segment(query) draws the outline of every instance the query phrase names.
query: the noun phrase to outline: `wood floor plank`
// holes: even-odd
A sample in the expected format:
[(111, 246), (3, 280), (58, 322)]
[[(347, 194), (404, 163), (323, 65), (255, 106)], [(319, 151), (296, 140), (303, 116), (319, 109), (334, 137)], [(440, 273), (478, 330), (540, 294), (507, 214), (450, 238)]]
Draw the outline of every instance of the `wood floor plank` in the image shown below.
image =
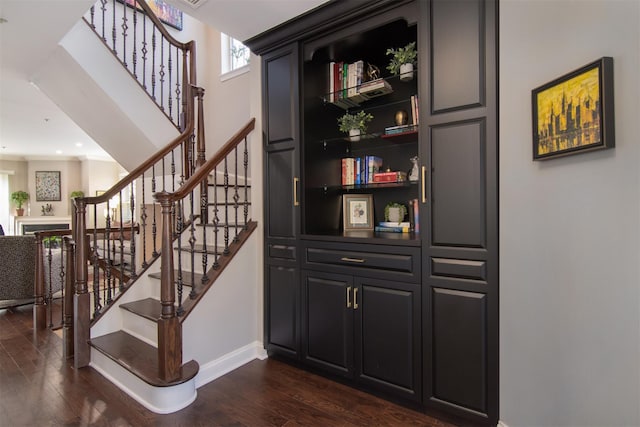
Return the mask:
[(200, 388), (196, 399), (189, 407), (172, 414), (161, 415), (150, 412), (115, 386), (92, 368), (73, 369), (73, 362), (62, 359), (62, 338), (50, 331), (32, 331), (32, 306), (26, 306), (11, 310), (0, 310), (0, 426), (134, 426), (138, 427), (201, 426), (278, 426), (282, 427), (311, 426), (411, 426), (450, 427), (454, 425), (368, 394), (364, 392), (272, 359), (255, 360)]

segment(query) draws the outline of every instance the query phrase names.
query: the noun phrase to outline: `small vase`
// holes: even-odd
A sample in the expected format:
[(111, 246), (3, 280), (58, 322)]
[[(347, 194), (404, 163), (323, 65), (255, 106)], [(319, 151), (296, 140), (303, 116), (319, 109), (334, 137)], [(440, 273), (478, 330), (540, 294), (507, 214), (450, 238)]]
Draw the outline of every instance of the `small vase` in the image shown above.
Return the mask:
[(349, 132), (350, 141), (359, 141), (361, 137), (361, 133), (360, 129), (350, 129)]
[(387, 210), (389, 210), (389, 222), (398, 223), (398, 224), (402, 221), (401, 214), (401, 208), (395, 207), (391, 207)]
[(413, 65), (412, 63), (405, 63), (407, 64), (402, 64), (400, 67), (400, 80), (403, 81), (408, 81), (412, 80), (414, 76), (414, 72)]
[(24, 208), (16, 208), (16, 216), (23, 216), (24, 214)]

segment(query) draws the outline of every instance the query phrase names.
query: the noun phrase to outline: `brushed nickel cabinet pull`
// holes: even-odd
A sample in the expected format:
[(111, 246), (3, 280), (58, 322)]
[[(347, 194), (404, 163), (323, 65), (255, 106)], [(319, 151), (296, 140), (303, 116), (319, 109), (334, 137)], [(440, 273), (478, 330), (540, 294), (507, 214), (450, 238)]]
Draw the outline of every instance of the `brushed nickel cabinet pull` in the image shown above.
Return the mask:
[(357, 293), (358, 289), (356, 286), (353, 291), (353, 310), (358, 309), (357, 298)]
[(346, 306), (347, 308), (351, 308), (351, 297), (350, 299), (351, 289), (353, 289), (349, 286), (346, 291)]

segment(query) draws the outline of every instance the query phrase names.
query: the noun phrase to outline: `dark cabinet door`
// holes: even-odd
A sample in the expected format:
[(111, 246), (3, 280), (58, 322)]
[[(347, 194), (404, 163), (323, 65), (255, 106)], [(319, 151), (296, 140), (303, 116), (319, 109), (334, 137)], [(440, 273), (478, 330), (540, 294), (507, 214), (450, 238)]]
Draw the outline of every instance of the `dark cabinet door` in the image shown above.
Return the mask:
[(359, 381), (377, 389), (391, 393), (396, 396), (415, 401), (421, 401), (421, 344), (420, 287), (416, 284), (357, 278), (354, 299), (356, 320), (355, 341), (357, 376)]
[(496, 5), (494, 0), (434, 0), (421, 4), (420, 46), (421, 124), (421, 157), (425, 173), (421, 207), (423, 254), (423, 309), (424, 367), (424, 405), (449, 411), (468, 418), (475, 423), (496, 424), (498, 420), (498, 249), (497, 202)]
[(303, 359), (308, 363), (325, 371), (345, 377), (353, 377), (353, 297), (354, 293), (353, 278), (349, 276), (317, 272), (303, 271), (303, 278)]
[(299, 222), (298, 184), (300, 157), (299, 116), (299, 86), (298, 43), (287, 46), (262, 56), (263, 76), (263, 102), (264, 158), (265, 256), (264, 341), (268, 352), (298, 359), (300, 355), (300, 320), (301, 316), (300, 305), (301, 292), (298, 248)]

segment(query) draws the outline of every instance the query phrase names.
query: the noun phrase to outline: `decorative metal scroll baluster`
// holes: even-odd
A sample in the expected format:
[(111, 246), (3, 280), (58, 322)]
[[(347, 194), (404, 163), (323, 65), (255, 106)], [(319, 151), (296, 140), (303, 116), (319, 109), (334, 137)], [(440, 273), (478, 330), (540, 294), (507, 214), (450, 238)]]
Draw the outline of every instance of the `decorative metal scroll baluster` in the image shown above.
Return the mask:
[(189, 239), (188, 241), (190, 246), (189, 259), (190, 260), (191, 278), (190, 283), (192, 288), (191, 289), (190, 297), (194, 298), (196, 294), (195, 265), (195, 246), (196, 240), (195, 229), (194, 194), (193, 189), (189, 195), (190, 222), (189, 233)]
[(146, 26), (147, 21), (147, 17), (143, 14), (143, 38), (141, 51), (143, 64), (142, 67), (142, 85), (145, 90), (147, 90), (147, 66), (146, 68), (147, 60), (147, 55), (148, 51), (147, 46), (148, 46), (147, 37), (147, 24)]
[(128, 26), (127, 23), (128, 19), (127, 16), (127, 12), (128, 8), (124, 6), (123, 11), (123, 15), (121, 29), (122, 27), (122, 34), (123, 38), (122, 42), (123, 50), (122, 58), (123, 64), (126, 67), (124, 68), (128, 67), (126, 57), (126, 43)]
[(168, 82), (167, 86), (168, 90), (167, 89), (168, 97), (168, 110), (169, 116), (172, 116), (172, 93), (171, 89), (172, 75), (173, 70), (172, 69), (172, 63), (171, 46), (168, 46)]
[(95, 5), (92, 5), (89, 12), (90, 14), (90, 19), (89, 24), (90, 22), (90, 26), (95, 32), (96, 27), (95, 26)]
[(219, 210), (218, 205), (218, 197), (217, 170), (217, 166), (213, 171), (213, 175), (214, 181), (213, 185), (214, 191), (214, 200), (213, 204), (214, 208), (213, 210), (214, 238), (214, 258), (213, 269), (219, 269), (219, 264), (218, 260), (220, 255), (218, 251), (218, 238), (219, 224), (220, 220), (218, 214)]
[(107, 10), (106, 6), (108, 0), (101, 0), (102, 21), (101, 37), (105, 45), (107, 41), (106, 36), (106, 18), (105, 20)]
[[(47, 251), (47, 272), (46, 270), (47, 278), (47, 284), (48, 284), (46, 292), (47, 292), (47, 304), (51, 309), (53, 301), (53, 293), (52, 289), (53, 285), (52, 276), (53, 278), (52, 269), (53, 269), (52, 262), (53, 258), (52, 253), (52, 237), (48, 238), (49, 243), (50, 244), (46, 245)], [(49, 324), (48, 322), (49, 328), (53, 328), (52, 311), (53, 310), (49, 310)]]
[(151, 95), (154, 100), (156, 100), (155, 92), (155, 88), (156, 84), (155, 78), (156, 50), (156, 31), (155, 26), (152, 31), (152, 51), (151, 82), (152, 88)]
[(91, 258), (93, 269), (93, 281), (92, 288), (94, 300), (94, 318), (98, 315), (102, 307), (100, 301), (100, 277), (98, 265), (99, 259), (99, 246), (97, 235), (97, 205), (94, 205), (94, 210), (93, 214), (94, 218), (93, 231), (93, 244), (91, 250)]
[(201, 280), (203, 284), (207, 283), (209, 279), (207, 273), (208, 260), (207, 247), (207, 233), (208, 211), (208, 181), (205, 180), (201, 183), (200, 188), (200, 223), (202, 227), (202, 260), (203, 276)]
[[(123, 222), (122, 196), (122, 191), (120, 191), (118, 196), (119, 198), (119, 228), (118, 238), (119, 246), (119, 260), (118, 260), (120, 268), (120, 277), (118, 278), (119, 288), (120, 291), (124, 290), (124, 281), (125, 273), (124, 266), (125, 268), (124, 251), (124, 230), (125, 228)], [(115, 282), (114, 284), (114, 291), (115, 289)]]
[(229, 252), (229, 214), (228, 210), (229, 200), (228, 196), (229, 184), (228, 161), (228, 155), (224, 160), (224, 207), (225, 211), (224, 216), (224, 247), (223, 254), (227, 255)]
[(137, 46), (138, 48), (137, 39), (137, 7), (133, 9), (133, 47), (132, 52), (133, 74), (137, 81), (138, 79), (136, 70), (137, 64)]
[(244, 167), (244, 213), (243, 211), (244, 218), (243, 229), (247, 231), (248, 225), (248, 212), (249, 206), (248, 183), (248, 163), (249, 159), (248, 155), (247, 138), (246, 136), (244, 139), (244, 163), (243, 161)]
[(233, 241), (238, 243), (239, 223), (238, 218), (239, 200), (238, 181), (239, 177), (238, 168), (238, 151), (237, 146), (234, 150), (234, 161), (235, 165), (234, 180), (234, 192), (233, 196), (234, 204), (234, 217), (235, 221), (234, 225), (235, 231)]
[(165, 78), (166, 71), (165, 73), (164, 54), (164, 40), (165, 40), (163, 35), (161, 35), (160, 40), (160, 69), (159, 73), (160, 79), (159, 78), (160, 84), (160, 108), (163, 112), (165, 110), (164, 105), (164, 86)]
[(129, 263), (131, 271), (130, 272), (130, 276), (131, 280), (135, 280), (137, 278), (136, 265), (136, 248), (134, 228), (135, 224), (134, 217), (135, 219), (135, 202), (134, 185), (133, 181), (130, 186), (130, 219), (131, 217), (130, 226), (130, 250)]
[(145, 179), (145, 175), (143, 171), (141, 178), (141, 194), (142, 192), (141, 201), (141, 213), (140, 217), (142, 232), (142, 268), (145, 269), (148, 267), (146, 249), (146, 227), (147, 223), (146, 221), (148, 217), (147, 212), (146, 198), (145, 191), (146, 186)]
[(184, 123), (181, 119), (181, 102), (180, 104), (181, 97), (180, 80), (181, 82), (180, 73), (180, 68), (179, 63), (180, 65), (179, 57), (180, 49), (176, 48), (176, 82), (175, 86), (176, 114), (175, 116), (178, 120), (179, 129), (184, 130)]
[(116, 32), (117, 34), (116, 27), (116, 2), (112, 0), (112, 49), (115, 55), (116, 53), (117, 55), (116, 42)]
[[(65, 268), (65, 262), (66, 258), (65, 253), (65, 246), (62, 237), (58, 237), (59, 242), (60, 258), (59, 281), (61, 288), (60, 290), (61, 294), (60, 302), (61, 300), (61, 315), (64, 316), (65, 310), (64, 304), (65, 298), (64, 299), (65, 285), (65, 277), (66, 273)], [(53, 284), (50, 285), (53, 287)]]
[(112, 223), (112, 215), (110, 205), (110, 201), (107, 201), (106, 205), (107, 207), (106, 230), (106, 274), (107, 287), (106, 292), (105, 300), (106, 304), (110, 304), (112, 301), (112, 289), (113, 283), (111, 267), (113, 265), (112, 254), (112, 237), (111, 233)]
[[(177, 248), (178, 256), (177, 281), (178, 306), (177, 313), (180, 317), (184, 312), (182, 305), (183, 295), (183, 287), (184, 285), (182, 273), (182, 239), (179, 237), (177, 240), (178, 247)], [(178, 236), (180, 236), (183, 230), (184, 225), (182, 211), (183, 213), (182, 204), (182, 200), (173, 205), (177, 205), (174, 211), (177, 210), (176, 229)], [(193, 294), (193, 287), (191, 292)]]

